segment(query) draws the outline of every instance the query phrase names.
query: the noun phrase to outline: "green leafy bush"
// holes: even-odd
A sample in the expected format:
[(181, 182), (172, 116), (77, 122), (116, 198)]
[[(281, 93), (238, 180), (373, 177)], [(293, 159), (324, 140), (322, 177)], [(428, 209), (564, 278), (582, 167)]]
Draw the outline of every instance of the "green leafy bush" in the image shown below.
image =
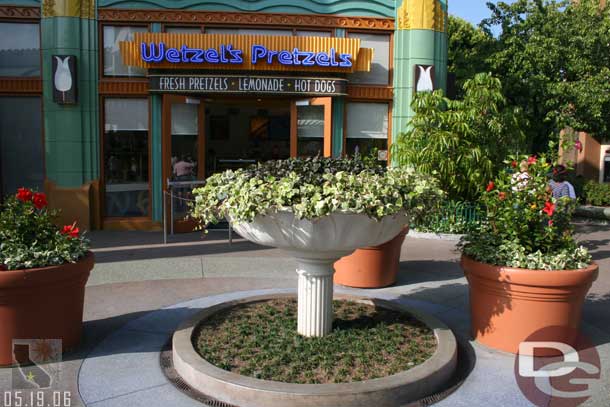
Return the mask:
[(443, 195), (433, 178), (417, 173), (414, 169), (387, 168), (352, 159), (309, 158), (271, 161), (241, 170), (218, 173), (207, 179), (206, 186), (194, 190), (195, 201), (191, 216), (204, 227), (208, 224), (215, 223), (228, 216), (234, 221), (251, 222), (256, 216), (279, 210), (290, 210), (300, 219), (315, 219), (339, 211), (365, 214), (374, 219), (379, 219), (406, 209), (411, 217), (417, 218), (427, 211)]
[(592, 181), (588, 181), (590, 182), (585, 183), (583, 190), (584, 199), (586, 203), (591, 205), (598, 206), (610, 206), (610, 184), (602, 184)]
[(503, 160), (510, 154), (523, 150), (524, 135), (521, 131), (521, 114), (519, 110), (508, 106), (502, 92), (502, 86), (499, 80), (488, 74), (478, 74), (472, 79), (465, 82), (463, 100), (452, 100), (445, 98), (440, 90), (432, 93), (422, 92), (417, 94), (411, 104), (415, 114), (405, 132), (399, 135), (397, 141), (392, 146), (392, 159), (401, 166), (412, 166), (421, 172), (436, 176), (440, 182), (440, 186), (448, 195), (451, 200), (476, 202), (480, 192), (480, 185), (495, 176), (501, 168)]
[[(533, 269), (558, 270), (584, 268), (590, 264), (591, 258), (586, 249), (578, 245), (574, 239), (571, 219), (577, 203), (569, 198), (553, 199), (547, 176), (551, 168), (545, 157), (519, 157), (515, 156), (509, 167), (501, 172), (495, 181), (489, 183), (482, 194), (481, 202), (487, 209), (486, 220), (479, 227), (468, 232), (461, 243), (463, 253), (478, 261), (494, 265)], [(517, 167), (523, 159), (529, 163), (526, 173), (520, 173)]]
[(75, 224), (67, 225), (60, 229), (53, 222), (57, 212), (47, 209), (46, 196), (42, 193), (34, 192), (24, 188), (20, 188), (17, 194), (7, 199), (0, 213), (0, 269), (5, 268), (9, 270), (26, 269), (58, 265), (71, 262), (75, 262), (83, 257), (89, 249), (89, 241), (82, 236)]

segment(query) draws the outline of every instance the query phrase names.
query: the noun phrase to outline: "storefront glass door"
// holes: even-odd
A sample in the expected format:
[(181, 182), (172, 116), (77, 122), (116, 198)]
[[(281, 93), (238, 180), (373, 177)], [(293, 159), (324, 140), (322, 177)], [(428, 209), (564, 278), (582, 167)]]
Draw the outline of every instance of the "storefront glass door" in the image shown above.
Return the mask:
[(171, 192), (171, 199), (167, 207), (173, 210), (174, 229), (180, 231), (191, 231), (195, 225), (186, 220), (189, 210), (188, 202), (192, 199), (193, 182), (203, 180), (205, 172), (205, 142), (203, 121), (204, 113), (203, 103), (200, 99), (180, 96), (166, 95), (164, 99), (164, 133), (163, 137), (164, 173), (164, 190)]
[(332, 98), (329, 97), (325, 98), (316, 98), (299, 100), (293, 101), (292, 108), (292, 139), (291, 148), (292, 156), (298, 157), (331, 156), (331, 142)]

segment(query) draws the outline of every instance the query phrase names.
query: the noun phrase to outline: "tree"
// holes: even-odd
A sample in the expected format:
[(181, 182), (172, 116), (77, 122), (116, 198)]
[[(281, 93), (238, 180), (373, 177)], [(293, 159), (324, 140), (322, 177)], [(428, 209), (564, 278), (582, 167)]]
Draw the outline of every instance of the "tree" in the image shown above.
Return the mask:
[(503, 81), (505, 94), (509, 103), (523, 108), (529, 124), (526, 131), (533, 150), (542, 150), (548, 143), (548, 139), (557, 139), (561, 130), (567, 127), (588, 132), (600, 139), (610, 136), (610, 7), (600, 7), (599, 0), (581, 0), (577, 2), (550, 0), (518, 0), (511, 4), (500, 2), (496, 5), (488, 3), (492, 16), (481, 24), (489, 30), (494, 24), (502, 27), (496, 49), (487, 60), (491, 67), (491, 71)]
[(483, 72), (489, 72), (491, 67), (488, 61), (494, 50), (496, 45), (496, 41), (492, 35), (487, 31), (475, 26), (461, 18), (449, 15), (448, 34), (449, 41), (448, 52), (448, 72), (455, 74), (455, 86), (457, 99), (463, 97), (463, 86), (466, 80), (471, 79), (478, 73)]
[(451, 100), (443, 96), (441, 91), (416, 94), (412, 106), (415, 113), (407, 131), (399, 136), (397, 142), (392, 145), (392, 155), (397, 164), (414, 167), (424, 173), (436, 175), (442, 188), (448, 193), (448, 199), (475, 201), (481, 190), (481, 186), (486, 184), (498, 171), (509, 154), (523, 151), (524, 134), (520, 130), (523, 125), (519, 109), (507, 105), (502, 93), (502, 82), (488, 74), (482, 73), (465, 82), (463, 88), (464, 96), (463, 100)]

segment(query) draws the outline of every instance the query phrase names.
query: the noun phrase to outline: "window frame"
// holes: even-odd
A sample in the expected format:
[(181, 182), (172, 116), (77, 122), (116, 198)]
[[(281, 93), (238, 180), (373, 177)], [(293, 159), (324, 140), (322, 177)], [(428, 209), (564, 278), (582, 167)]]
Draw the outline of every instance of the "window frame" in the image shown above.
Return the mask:
[(14, 19), (0, 18), (0, 23), (25, 24), (35, 24), (38, 26), (39, 54), (39, 70), (40, 72), (38, 76), (0, 76), (0, 79), (5, 79), (32, 80), (42, 80), (43, 65), (42, 48), (42, 42), (41, 21), (38, 19)]
[(146, 75), (140, 76), (114, 75), (106, 75), (104, 71), (105, 66), (104, 37), (104, 27), (145, 27), (149, 33), (151, 30), (151, 24), (124, 22), (100, 22), (98, 25), (98, 58), (99, 62), (98, 71), (98, 77), (100, 81), (108, 80), (115, 81), (138, 81), (147, 80)]
[[(40, 134), (40, 139), (43, 149), (42, 160), (44, 181), (47, 177), (46, 166), (45, 130), (44, 121), (44, 102), (42, 92), (42, 66), (43, 62), (42, 51), (42, 42), (41, 23), (40, 18), (8, 18), (0, 18), (0, 22), (4, 23), (25, 24), (34, 24), (38, 25), (39, 43), (39, 53), (40, 75), (36, 76), (25, 77), (21, 76), (17, 77), (13, 76), (0, 76), (0, 82), (12, 82), (17, 81), (26, 83), (33, 86), (27, 86), (27, 89), (12, 89), (8, 91), (4, 90), (0, 86), (0, 97), (36, 97), (40, 98), (41, 111), (40, 111), (42, 122)], [(2, 189), (2, 182), (0, 182), (0, 201), (2, 204), (4, 192)], [(0, 167), (0, 181), (3, 177)]]
[(391, 148), (393, 141), (392, 135), (393, 133), (393, 110), (394, 104), (393, 100), (381, 99), (352, 98), (351, 98), (347, 97), (345, 101), (345, 106), (343, 118), (343, 124), (342, 153), (345, 153), (347, 145), (347, 130), (348, 118), (347, 105), (350, 103), (371, 103), (388, 104), (388, 133), (387, 137), (388, 155), (387, 165), (390, 167), (392, 162), (391, 159)]
[(366, 87), (372, 87), (393, 88), (394, 76), (394, 31), (378, 30), (354, 29), (348, 29), (345, 34), (345, 38), (351, 38), (349, 34), (357, 34), (380, 35), (385, 35), (389, 36), (389, 47), (388, 80), (388, 84), (360, 83), (350, 83), (349, 86)]
[[(40, 102), (40, 111), (41, 123), (40, 138), (42, 154), (41, 160), (42, 160), (43, 189), (47, 179), (46, 172), (46, 155), (45, 136), (44, 113), (44, 102), (43, 97), (41, 93), (8, 93), (0, 92), (0, 98), (20, 97), (24, 97), (39, 98)], [(2, 168), (0, 165), (0, 203), (4, 202), (3, 201), (3, 197), (5, 192), (3, 189), (3, 177)], [(14, 191), (15, 193), (18, 191)]]
[[(103, 222), (111, 221), (138, 220), (152, 220), (152, 202), (153, 198), (152, 183), (152, 116), (151, 112), (152, 104), (150, 95), (145, 96), (137, 95), (111, 94), (106, 95), (100, 95), (100, 150), (100, 214)], [(108, 216), (106, 213), (106, 165), (104, 160), (105, 152), (105, 141), (106, 133), (105, 129), (106, 121), (106, 112), (105, 103), (106, 99), (139, 99), (147, 101), (148, 111), (148, 130), (147, 135), (148, 157), (148, 185), (149, 199), (147, 211), (147, 215), (143, 216), (120, 217), (114, 216)]]

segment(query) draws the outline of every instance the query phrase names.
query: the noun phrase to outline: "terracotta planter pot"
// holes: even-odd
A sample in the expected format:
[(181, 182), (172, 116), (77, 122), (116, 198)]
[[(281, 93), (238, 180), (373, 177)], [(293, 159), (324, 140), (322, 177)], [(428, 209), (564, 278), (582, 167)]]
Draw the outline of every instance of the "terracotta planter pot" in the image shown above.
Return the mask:
[(61, 339), (63, 351), (73, 349), (79, 342), (81, 337), (85, 286), (94, 263), (94, 255), (90, 252), (80, 262), (42, 268), (0, 272), (0, 366), (13, 365), (12, 346), (13, 339)]
[(389, 286), (395, 283), (399, 267), (401, 247), (409, 228), (407, 227), (391, 240), (381, 245), (373, 247), (367, 247), (358, 249), (352, 254), (342, 258), (334, 264), (335, 271), (334, 278), (334, 282), (341, 285), (360, 288), (379, 288)]
[(489, 265), (475, 261), (466, 256), (462, 256), (461, 264), (470, 285), (470, 303), (472, 334), (475, 340), (491, 348), (513, 353), (517, 353), (519, 344), (539, 330), (550, 327), (561, 327), (570, 329), (557, 330), (557, 336), (553, 341), (571, 344), (576, 340), (574, 333), (578, 331), (581, 319), (581, 311), (585, 296), (598, 275), (598, 266), (594, 264), (584, 269), (551, 271), (522, 269)]

